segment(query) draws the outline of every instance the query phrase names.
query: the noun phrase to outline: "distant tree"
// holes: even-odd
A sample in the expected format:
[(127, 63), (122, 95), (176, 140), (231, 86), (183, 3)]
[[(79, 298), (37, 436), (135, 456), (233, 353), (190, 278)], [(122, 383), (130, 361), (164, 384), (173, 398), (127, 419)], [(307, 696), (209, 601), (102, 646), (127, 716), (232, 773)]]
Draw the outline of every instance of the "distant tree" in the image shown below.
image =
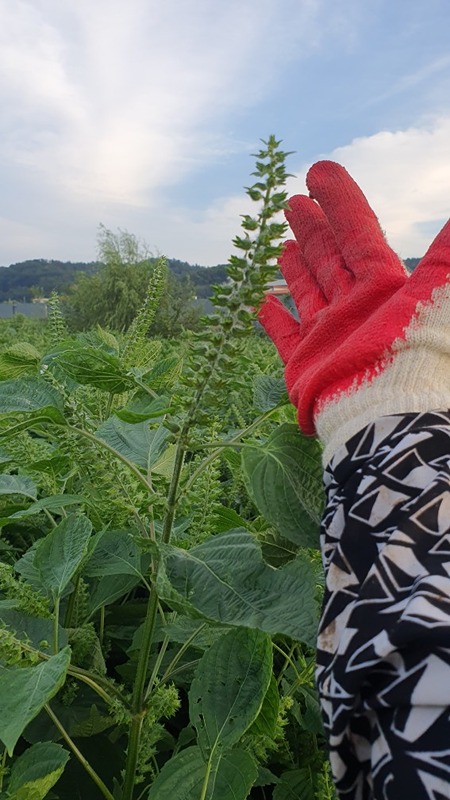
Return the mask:
[(65, 294), (69, 287), (81, 271), (91, 274), (99, 268), (95, 262), (86, 263), (72, 262), (63, 262), (54, 260), (36, 259), (13, 264), (8, 267), (0, 267), (0, 301), (14, 300), (29, 301), (33, 298), (33, 287), (38, 286), (44, 297), (49, 297), (52, 291), (56, 291), (61, 295)]
[(133, 234), (121, 230), (116, 234), (101, 224), (98, 235), (98, 258), (103, 266), (93, 275), (80, 274), (72, 286), (67, 299), (66, 310), (69, 325), (77, 330), (90, 328), (97, 324), (120, 331), (127, 330), (142, 303), (156, 260), (151, 254), (146, 244), (139, 241)]
[(185, 329), (193, 330), (199, 327), (202, 310), (202, 305), (196, 302), (196, 296), (195, 287), (188, 276), (178, 280), (173, 274), (169, 274), (166, 291), (162, 298), (149, 334), (170, 338), (175, 338)]
[[(69, 326), (76, 330), (85, 330), (93, 327), (97, 324), (118, 331), (127, 330), (142, 304), (157, 259), (152, 254), (146, 244), (129, 232), (120, 229), (116, 234), (101, 224), (98, 235), (98, 256), (102, 266), (94, 275), (79, 274), (68, 295), (65, 310)], [(196, 292), (189, 281), (180, 281), (170, 276), (151, 331), (154, 335), (175, 336), (185, 327), (193, 327), (201, 313), (193, 309), (191, 304)]]

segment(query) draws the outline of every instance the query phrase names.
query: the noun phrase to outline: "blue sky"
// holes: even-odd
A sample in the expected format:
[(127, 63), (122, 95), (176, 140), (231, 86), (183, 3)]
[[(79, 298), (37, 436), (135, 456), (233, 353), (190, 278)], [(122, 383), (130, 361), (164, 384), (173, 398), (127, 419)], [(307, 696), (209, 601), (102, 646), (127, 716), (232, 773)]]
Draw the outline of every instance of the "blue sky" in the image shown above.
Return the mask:
[(450, 213), (450, 0), (163, 0), (0, 0), (0, 266), (29, 258), (94, 260), (98, 224), (130, 231), (146, 241), (154, 252), (204, 265), (226, 262), (232, 250), (231, 239), (238, 232), (241, 214), (251, 210), (243, 189), (251, 180), (252, 158), (260, 139), (274, 133), (293, 154), (288, 161), (290, 193), (304, 192), (304, 174), (311, 163), (326, 156), (344, 164), (359, 182), (379, 216), (390, 242), (402, 257), (421, 255)]

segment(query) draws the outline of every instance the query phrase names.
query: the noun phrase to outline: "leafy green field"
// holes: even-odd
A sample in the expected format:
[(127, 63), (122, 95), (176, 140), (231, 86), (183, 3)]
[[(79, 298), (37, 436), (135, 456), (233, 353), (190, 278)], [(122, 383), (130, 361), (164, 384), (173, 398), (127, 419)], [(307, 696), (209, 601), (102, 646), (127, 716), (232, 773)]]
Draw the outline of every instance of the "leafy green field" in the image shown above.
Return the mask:
[(47, 324), (16, 319), (0, 327), (0, 549), (0, 739), (3, 748), (0, 797), (21, 800), (167, 800), (323, 800), (334, 797), (325, 750), (314, 682), (314, 643), (323, 586), (317, 535), (323, 502), (319, 443), (300, 435), (284, 389), (282, 370), (274, 349), (255, 325), (252, 309), (261, 301), (267, 280), (273, 275), (285, 226), (275, 217), (284, 204), (285, 156), (272, 136), (256, 159), (257, 182), (248, 190), (258, 207), (255, 217), (243, 217), (243, 233), (234, 241), (241, 254), (230, 259), (228, 283), (215, 291), (216, 313), (204, 319), (201, 331), (170, 340), (146, 337), (164, 290), (165, 264), (161, 258), (152, 274), (145, 302), (125, 335), (99, 328), (70, 337), (55, 297)]

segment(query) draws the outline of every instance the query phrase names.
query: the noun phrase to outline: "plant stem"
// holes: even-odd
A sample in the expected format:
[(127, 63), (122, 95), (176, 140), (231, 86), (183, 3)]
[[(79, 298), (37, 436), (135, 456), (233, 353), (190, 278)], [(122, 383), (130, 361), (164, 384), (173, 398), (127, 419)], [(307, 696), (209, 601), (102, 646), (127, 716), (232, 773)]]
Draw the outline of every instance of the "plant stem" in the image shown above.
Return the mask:
[(3, 781), (5, 773), (5, 769), (6, 765), (7, 757), (8, 756), (6, 747), (5, 746), (2, 756), (0, 770), (0, 793), (3, 789)]
[(168, 646), (170, 642), (170, 637), (165, 636), (160, 648), (159, 652), (154, 665), (147, 687), (145, 698), (146, 700), (150, 695), (152, 690), (155, 682), (163, 659)]
[[(299, 680), (300, 682), (300, 675), (297, 669), (295, 664), (292, 659), (290, 655), (287, 653), (274, 642), (273, 643), (273, 647), (284, 657), (286, 662), (290, 664), (294, 671), (298, 682)], [(285, 667), (282, 668), (285, 669)]]
[(137, 479), (146, 489), (150, 494), (157, 494), (153, 488), (147, 481), (143, 474), (140, 472), (139, 468), (111, 446), (104, 441), (88, 431), (82, 428), (78, 428), (67, 424), (67, 428), (73, 432), (88, 439), (96, 445), (96, 446), (107, 450), (119, 460), (124, 463)]
[(202, 630), (206, 627), (206, 623), (202, 623), (199, 627), (188, 639), (182, 646), (168, 666), (166, 670), (161, 678), (161, 683), (165, 682), (169, 677), (184, 653), (190, 646), (194, 640)]
[[(235, 446), (245, 446), (241, 444), (237, 445), (239, 439), (250, 434), (256, 428), (273, 415), (279, 409), (275, 407), (262, 415), (246, 428), (240, 431), (228, 441), (217, 443), (217, 449), (204, 459), (192, 474), (181, 491), (180, 496), (186, 495), (199, 476), (204, 470), (226, 447)], [(213, 444), (199, 445), (198, 449), (205, 447), (215, 446)]]
[(105, 412), (105, 419), (106, 419), (110, 416), (114, 397), (114, 393), (110, 392), (108, 397), (107, 404)]
[(162, 537), (162, 542), (167, 544), (170, 540), (176, 509), (177, 501), (178, 487), (185, 456), (186, 450), (187, 435), (190, 427), (191, 421), (190, 417), (188, 417), (182, 428), (177, 446), (175, 457), (173, 470), (167, 498), (167, 509), (163, 524)]
[(55, 599), (54, 612), (54, 640), (53, 645), (54, 653), (57, 654), (59, 649), (59, 621), (60, 601), (60, 597)]
[(47, 713), (66, 742), (72, 751), (98, 788), (106, 800), (114, 800), (113, 796), (103, 781), (77, 747), (58, 718), (54, 713), (48, 703), (44, 707)]
[(212, 767), (212, 761), (213, 751), (210, 756), (207, 764), (206, 771), (201, 793), (200, 800), (205, 800), (209, 782), (210, 775)]
[(104, 633), (105, 625), (105, 608), (103, 605), (100, 609), (100, 614), (99, 627), (98, 636), (101, 648), (102, 646), (103, 648)]
[[(146, 695), (145, 686), (159, 600), (155, 587), (154, 581), (152, 581), (152, 590), (150, 594), (144, 626), (132, 698), (132, 710), (133, 716), (131, 724), (128, 746), (122, 800), (132, 800), (133, 791), (139, 748), (140, 736), (145, 708)], [(167, 544), (170, 539), (176, 507), (177, 491), (185, 454), (187, 433), (190, 425), (190, 418), (188, 417), (181, 432), (176, 452), (173, 471), (167, 499), (167, 510), (163, 526), (162, 541)], [(154, 575), (158, 568), (158, 563), (154, 561)]]
[(149, 599), (142, 637), (142, 642), (138, 662), (132, 697), (132, 720), (130, 730), (127, 753), (127, 760), (125, 770), (125, 775), (122, 793), (122, 800), (132, 800), (139, 749), (140, 736), (145, 709), (145, 685), (157, 611), (158, 603), (158, 596), (153, 585)]

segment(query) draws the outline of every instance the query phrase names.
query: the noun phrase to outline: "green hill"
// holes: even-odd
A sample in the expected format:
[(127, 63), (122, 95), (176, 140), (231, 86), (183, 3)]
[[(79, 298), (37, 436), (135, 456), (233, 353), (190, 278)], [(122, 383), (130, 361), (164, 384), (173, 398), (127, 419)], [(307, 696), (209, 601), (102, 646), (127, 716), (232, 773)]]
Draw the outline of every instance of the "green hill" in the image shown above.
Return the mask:
[[(78, 274), (82, 272), (90, 275), (96, 272), (103, 265), (99, 262), (64, 262), (56, 260), (35, 259), (12, 264), (8, 267), (0, 267), (0, 302), (11, 300), (23, 302), (28, 302), (37, 296), (48, 297), (53, 290), (62, 295), (66, 293)], [(180, 279), (189, 276), (199, 298), (208, 298), (212, 293), (212, 284), (224, 282), (226, 278), (226, 266), (203, 267), (169, 258), (168, 263), (170, 270), (175, 277)]]

